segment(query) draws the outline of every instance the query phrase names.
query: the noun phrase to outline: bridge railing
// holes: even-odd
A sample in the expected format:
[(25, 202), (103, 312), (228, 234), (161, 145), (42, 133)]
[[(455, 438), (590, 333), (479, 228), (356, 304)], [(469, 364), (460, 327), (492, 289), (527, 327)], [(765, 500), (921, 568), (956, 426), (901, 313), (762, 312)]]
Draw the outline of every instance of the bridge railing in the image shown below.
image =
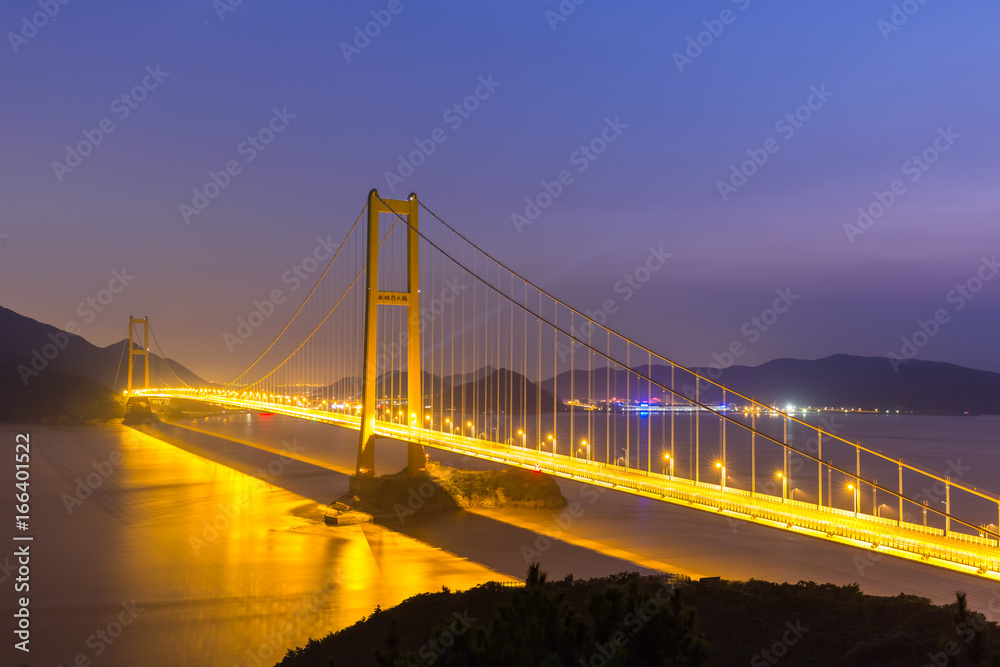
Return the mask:
[[(755, 521), (769, 521), (776, 525), (813, 531), (818, 536), (836, 537), (868, 545), (877, 549), (888, 549), (972, 567), (984, 574), (1000, 579), (1000, 555), (995, 550), (997, 540), (951, 532), (946, 536), (942, 530), (911, 524), (902, 524), (880, 517), (830, 508), (759, 494), (752, 497), (744, 491), (641, 471), (632, 471), (619, 466), (586, 462), (563, 455), (539, 452), (499, 443), (485, 443), (481, 440), (420, 429), (404, 429), (394, 426), (384, 430), (385, 435), (413, 439), (429, 446), (442, 446), (456, 452), (512, 463), (572, 479), (584, 480), (611, 488), (638, 492), (652, 497), (667, 498), (747, 517)], [(969, 544), (974, 550), (964, 549), (955, 542)]]

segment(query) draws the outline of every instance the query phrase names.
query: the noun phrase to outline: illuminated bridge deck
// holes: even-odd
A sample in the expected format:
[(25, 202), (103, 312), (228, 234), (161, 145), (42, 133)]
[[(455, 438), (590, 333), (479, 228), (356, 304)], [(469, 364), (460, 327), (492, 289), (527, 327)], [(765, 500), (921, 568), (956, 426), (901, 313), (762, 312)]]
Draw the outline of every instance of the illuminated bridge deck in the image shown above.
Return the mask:
[[(427, 429), (374, 420), (375, 435), (531, 470), (538, 470), (559, 477), (599, 486), (776, 528), (1000, 582), (1000, 553), (996, 540), (932, 527), (798, 501), (760, 493), (641, 470)], [(182, 398), (242, 409), (271, 412), (360, 430), (360, 418), (326, 410), (251, 400), (204, 390), (137, 390), (138, 395), (161, 399)]]

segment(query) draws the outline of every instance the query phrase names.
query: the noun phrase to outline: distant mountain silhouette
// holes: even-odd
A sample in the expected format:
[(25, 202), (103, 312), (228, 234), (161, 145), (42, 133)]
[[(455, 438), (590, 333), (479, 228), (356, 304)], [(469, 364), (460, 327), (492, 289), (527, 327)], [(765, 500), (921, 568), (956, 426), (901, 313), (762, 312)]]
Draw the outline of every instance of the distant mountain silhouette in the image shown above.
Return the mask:
[[(1000, 373), (972, 369), (944, 362), (912, 360), (900, 366), (897, 374), (886, 357), (862, 357), (840, 354), (817, 360), (777, 359), (756, 367), (734, 366), (725, 369), (695, 368), (691, 370), (767, 405), (785, 405), (858, 408), (946, 414), (1000, 414)], [(650, 394), (647, 381), (638, 379), (622, 368), (609, 373), (606, 369), (594, 370), (591, 381), (596, 396), (604, 396), (608, 387), (612, 396), (645, 401)], [(588, 397), (588, 371), (575, 370), (572, 380), (568, 371), (541, 383), (543, 389), (551, 392), (555, 386), (561, 399)], [(675, 374), (676, 387), (688, 396), (695, 396), (695, 378), (689, 373), (678, 370)], [(722, 401), (722, 391), (700, 382), (701, 402), (716, 403)], [(669, 386), (671, 371), (669, 366), (653, 365), (651, 378)], [(637, 370), (649, 374), (648, 366), (636, 366)], [(654, 386), (651, 396), (661, 396)], [(733, 398), (727, 395), (726, 402), (733, 402)]]
[(322, 400), (340, 400), (346, 397), (351, 398), (356, 400), (360, 398), (362, 382), (361, 378), (356, 376), (343, 378), (335, 383), (319, 388), (316, 393), (315, 397)]
[(449, 398), (446, 390), (440, 399), (440, 405), (445, 406), (453, 405), (457, 408), (465, 403), (467, 413), (473, 411), (473, 404), (481, 411), (487, 408), (493, 413), (508, 412), (512, 414), (521, 414), (523, 405), (525, 414), (552, 413), (554, 409), (560, 411), (567, 409), (561, 401), (557, 401), (551, 392), (540, 388), (533, 382), (516, 372), (503, 369), (491, 370), (489, 373), (473, 381), (469, 381), (454, 387)]
[(769, 404), (787, 404), (909, 411), (929, 413), (974, 414), (1000, 414), (1000, 373), (978, 370), (943, 362), (911, 360), (894, 370), (886, 357), (861, 357), (839, 354), (813, 361), (790, 359), (777, 359), (757, 367), (735, 366), (724, 370), (720, 382)]
[[(80, 336), (69, 334), (55, 327), (21, 315), (0, 306), (0, 421), (75, 420), (77, 416), (89, 413), (87, 406), (105, 406), (127, 387), (127, 340), (104, 347), (97, 347)], [(150, 353), (150, 380), (153, 385), (182, 386), (184, 382), (193, 387), (211, 385), (177, 362)], [(144, 381), (142, 361), (137, 359), (133, 380), (141, 386)]]
[[(461, 373), (442, 378), (427, 372), (423, 373), (422, 386), (425, 395), (433, 395), (434, 405), (447, 408), (453, 405), (460, 409), (464, 401), (467, 411), (473, 411), (474, 403), (481, 412), (488, 405), (497, 406), (498, 395), (505, 398), (500, 399), (500, 410), (520, 413), (523, 400), (527, 414), (535, 414), (539, 409), (543, 413), (551, 413), (555, 404), (557, 411), (565, 409), (561, 402), (557, 402), (549, 391), (539, 391), (536, 384), (516, 372), (490, 366), (465, 374), (467, 381), (463, 382)], [(406, 371), (400, 372), (396, 371), (379, 375), (376, 380), (375, 397), (399, 396), (406, 397), (408, 376)], [(356, 400), (361, 399), (362, 379), (351, 376), (317, 391), (313, 397), (327, 400), (343, 398), (346, 394)]]
[[(910, 360), (895, 372), (886, 358), (839, 354), (817, 360), (777, 359), (756, 367), (734, 366), (721, 370), (695, 367), (694, 371), (767, 405), (807, 405), (948, 414), (1000, 414), (1000, 373), (977, 370), (941, 362)], [(127, 384), (126, 340), (101, 348), (82, 338), (0, 307), (0, 421), (75, 420), (77, 416), (96, 412), (104, 413)], [(488, 366), (467, 373), (440, 378), (424, 372), (424, 390), (434, 394), (437, 405), (465, 402), (470, 410), (474, 397), (482, 409), (484, 397), (512, 396), (513, 414), (519, 413), (523, 401), (529, 413), (535, 413), (540, 400), (542, 412), (552, 412), (553, 394), (558, 395), (556, 410), (564, 410), (563, 399), (585, 399), (591, 386), (594, 395), (643, 400), (663, 394), (624, 369), (570, 370), (537, 384), (517, 373)], [(177, 362), (150, 353), (150, 378), (154, 385), (206, 387), (211, 385)], [(320, 391), (321, 396), (360, 396), (361, 380), (352, 376)], [(406, 390), (406, 372), (380, 375), (376, 391), (379, 396)], [(696, 378), (688, 372), (674, 371), (675, 386), (686, 395), (694, 396)], [(635, 367), (668, 386), (672, 375), (670, 366)], [(722, 391), (700, 383), (700, 399), (707, 404), (723, 401)], [(134, 380), (142, 385), (141, 364), (136, 365)]]
[(488, 365), (477, 370), (468, 372), (464, 374), (456, 374), (447, 376), (443, 376), (442, 381), (445, 386), (457, 387), (461, 384), (484, 378), (492, 374), (497, 371), (492, 365)]

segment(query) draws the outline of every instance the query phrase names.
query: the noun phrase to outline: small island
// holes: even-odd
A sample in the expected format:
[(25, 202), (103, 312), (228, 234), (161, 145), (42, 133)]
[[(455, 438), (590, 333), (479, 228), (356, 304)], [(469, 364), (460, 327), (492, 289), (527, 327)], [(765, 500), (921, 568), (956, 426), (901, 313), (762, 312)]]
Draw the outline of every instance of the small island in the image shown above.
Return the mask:
[(328, 525), (340, 525), (371, 521), (390, 523), (418, 514), (424, 515), (436, 512), (478, 508), (505, 508), (558, 509), (566, 506), (567, 502), (554, 478), (542, 472), (511, 468), (480, 471), (461, 470), (428, 461), (426, 472), (413, 476), (406, 471), (376, 477), (368, 490), (347, 493), (330, 503), (325, 519)]
[(566, 506), (567, 502), (554, 478), (545, 473), (515, 468), (506, 468), (499, 470), (473, 471), (453, 468), (428, 461), (427, 472), (438, 484), (454, 498), (458, 506), (464, 508), (491, 508), (558, 509)]

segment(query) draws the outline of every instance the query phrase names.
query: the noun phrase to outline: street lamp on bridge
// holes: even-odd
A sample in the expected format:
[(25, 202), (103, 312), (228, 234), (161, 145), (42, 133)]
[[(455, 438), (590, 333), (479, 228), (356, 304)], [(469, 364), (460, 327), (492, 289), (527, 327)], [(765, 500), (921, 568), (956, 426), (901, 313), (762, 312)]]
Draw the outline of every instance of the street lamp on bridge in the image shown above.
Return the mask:
[(786, 476), (782, 472), (778, 472), (777, 475), (782, 481), (782, 496), (783, 502), (787, 502), (787, 484), (788, 480)]
[(666, 474), (668, 465), (669, 465), (669, 478), (672, 479), (674, 471), (674, 459), (670, 455), (665, 453), (664, 456), (664, 474)]
[(853, 484), (848, 484), (848, 489), (852, 491), (854, 495), (854, 512), (856, 518), (859, 512), (859, 497), (860, 489)]
[(720, 487), (725, 490), (726, 484), (726, 469), (722, 462), (716, 462), (715, 467), (720, 469)]

